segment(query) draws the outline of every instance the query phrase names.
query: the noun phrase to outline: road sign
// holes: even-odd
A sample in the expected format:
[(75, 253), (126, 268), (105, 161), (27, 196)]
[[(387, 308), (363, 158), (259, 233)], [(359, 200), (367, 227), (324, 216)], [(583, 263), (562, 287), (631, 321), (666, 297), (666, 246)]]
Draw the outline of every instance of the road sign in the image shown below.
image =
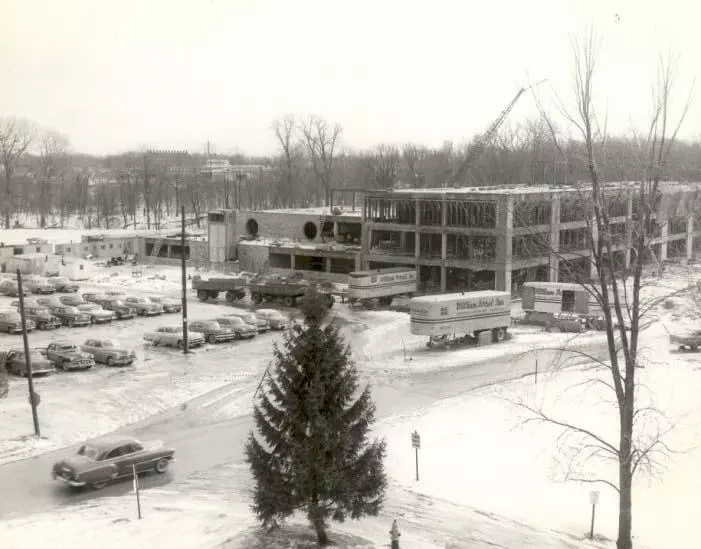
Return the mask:
[(599, 496), (600, 492), (598, 491), (591, 491), (590, 494), (590, 504), (595, 505), (597, 504), (599, 500)]
[[(37, 406), (40, 404), (41, 400), (39, 393), (34, 392), (33, 394), (34, 400), (34, 405)], [(30, 404), (31, 406), (32, 404), (32, 399), (31, 395), (27, 397)]]
[(412, 443), (412, 447), (415, 448), (419, 449), (421, 447), (420, 440), (420, 436), (417, 431), (414, 431), (411, 436)]

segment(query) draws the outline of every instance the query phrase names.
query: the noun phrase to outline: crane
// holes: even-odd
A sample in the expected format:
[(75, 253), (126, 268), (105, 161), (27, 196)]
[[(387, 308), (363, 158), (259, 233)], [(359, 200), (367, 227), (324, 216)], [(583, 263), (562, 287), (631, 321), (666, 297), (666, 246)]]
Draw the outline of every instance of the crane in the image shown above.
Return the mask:
[(503, 123), (523, 93), (543, 83), (547, 80), (544, 79), (528, 87), (522, 87), (487, 130), (468, 151), (466, 157), (455, 172), (451, 176), (449, 180), (445, 183), (444, 187), (449, 187), (455, 184), (469, 168), (473, 161), (477, 159), (483, 152)]

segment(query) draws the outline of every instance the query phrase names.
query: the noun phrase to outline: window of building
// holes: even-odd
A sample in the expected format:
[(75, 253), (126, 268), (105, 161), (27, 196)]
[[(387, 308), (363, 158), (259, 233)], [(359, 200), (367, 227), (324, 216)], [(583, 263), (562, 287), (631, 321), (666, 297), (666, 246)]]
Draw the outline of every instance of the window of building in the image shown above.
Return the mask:
[(224, 218), (224, 213), (220, 212), (209, 212), (208, 217), (209, 222), (216, 222), (223, 223), (225, 219)]
[(105, 249), (105, 245), (103, 243), (100, 248), (103, 250)]
[(39, 246), (36, 247), (36, 252), (39, 253), (41, 253), (41, 247)]
[(111, 242), (109, 245), (110, 250), (111, 249), (113, 249), (113, 245)]
[(13, 255), (19, 255), (23, 254), (23, 248), (21, 247), (14, 247), (13, 250)]
[(66, 253), (71, 253), (71, 249), (72, 248), (68, 247), (65, 249)]

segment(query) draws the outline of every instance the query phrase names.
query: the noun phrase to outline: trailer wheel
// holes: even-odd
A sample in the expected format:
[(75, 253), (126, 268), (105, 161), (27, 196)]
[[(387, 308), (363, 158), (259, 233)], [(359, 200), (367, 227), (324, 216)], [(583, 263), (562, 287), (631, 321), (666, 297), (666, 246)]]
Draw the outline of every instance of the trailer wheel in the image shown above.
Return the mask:
[(380, 297), (378, 300), (380, 305), (386, 307), (391, 305), (393, 299), (392, 296), (383, 296), (385, 297)]
[(699, 345), (694, 344), (690, 345), (690, 349), (692, 352), (696, 352), (698, 350), (698, 346)]
[(293, 307), (294, 303), (294, 298), (291, 296), (285, 296), (284, 299), (284, 305), (287, 307)]
[(210, 290), (208, 293), (209, 298), (213, 299), (217, 299), (219, 292), (215, 290)]
[(208, 298), (208, 292), (204, 290), (198, 290), (197, 295), (198, 298), (202, 301), (206, 301)]
[(506, 329), (504, 328), (496, 328), (492, 330), (493, 336), (493, 342), (498, 343), (496, 342), (501, 342), (505, 339), (506, 333)]
[(332, 308), (335, 302), (335, 299), (333, 295), (329, 295), (328, 297), (327, 306), (329, 309)]
[(234, 302), (237, 298), (237, 297), (233, 292), (229, 291), (227, 291), (225, 297), (226, 301), (230, 304)]
[(253, 293), (251, 297), (252, 297), (252, 301), (257, 305), (262, 303), (263, 302), (263, 298), (261, 294), (257, 293)]

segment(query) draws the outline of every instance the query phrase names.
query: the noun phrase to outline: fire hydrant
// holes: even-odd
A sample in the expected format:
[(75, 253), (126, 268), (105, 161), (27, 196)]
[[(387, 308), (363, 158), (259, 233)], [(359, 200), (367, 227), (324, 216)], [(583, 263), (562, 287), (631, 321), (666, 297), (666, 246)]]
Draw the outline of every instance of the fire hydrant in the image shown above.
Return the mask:
[(394, 520), (390, 531), (391, 543), (391, 549), (399, 549), (399, 538), (401, 535), (396, 520)]

